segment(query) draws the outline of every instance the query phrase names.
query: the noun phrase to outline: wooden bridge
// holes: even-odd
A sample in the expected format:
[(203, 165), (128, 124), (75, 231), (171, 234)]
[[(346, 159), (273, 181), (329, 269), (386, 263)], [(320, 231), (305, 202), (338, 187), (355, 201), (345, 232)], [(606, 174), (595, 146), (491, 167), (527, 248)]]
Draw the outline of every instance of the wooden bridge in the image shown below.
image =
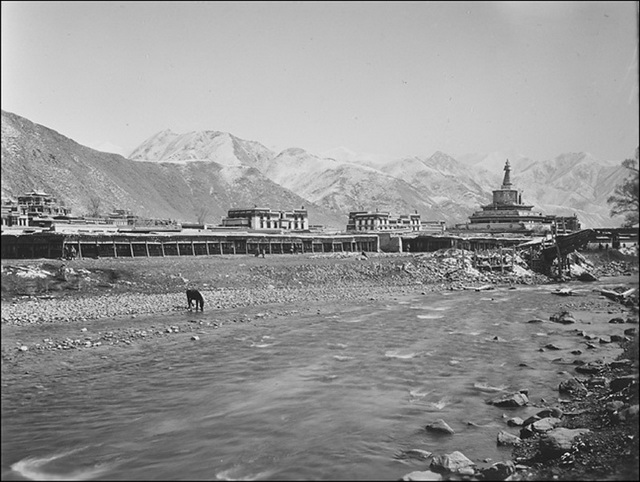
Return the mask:
[(541, 252), (538, 261), (538, 266), (543, 273), (550, 274), (553, 263), (557, 258), (558, 272), (559, 275), (568, 265), (567, 256), (578, 249), (584, 247), (591, 241), (595, 239), (596, 233), (592, 228), (583, 230), (568, 234), (559, 234), (554, 237), (551, 242), (546, 245), (543, 241)]

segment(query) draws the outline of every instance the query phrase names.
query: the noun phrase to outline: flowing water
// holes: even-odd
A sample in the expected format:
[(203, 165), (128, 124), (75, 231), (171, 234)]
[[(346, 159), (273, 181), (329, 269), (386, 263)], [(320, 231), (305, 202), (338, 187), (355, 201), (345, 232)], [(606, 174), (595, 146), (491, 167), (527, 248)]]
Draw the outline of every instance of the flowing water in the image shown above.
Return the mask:
[[(447, 292), (410, 296), (386, 302), (370, 302), (344, 310), (328, 306), (321, 312), (295, 315), (221, 328), (195, 342), (162, 345), (162, 351), (145, 347), (112, 354), (100, 370), (74, 370), (53, 380), (42, 395), (24, 403), (19, 394), (4, 394), (2, 412), (2, 480), (158, 480), (397, 480), (408, 472), (426, 469), (426, 463), (398, 456), (405, 450), (417, 448), (441, 454), (459, 450), (474, 461), (510, 459), (511, 448), (496, 445), (497, 432), (508, 429), (503, 415), (526, 417), (540, 408), (503, 409), (484, 402), (507, 391), (528, 388), (532, 403), (558, 404), (558, 378), (574, 375), (571, 350), (581, 348), (585, 359), (605, 356), (612, 359), (621, 352), (616, 343), (586, 351), (585, 341), (575, 330), (606, 334), (621, 333), (626, 325), (610, 325), (607, 312), (588, 314), (603, 321), (591, 324), (526, 323), (533, 318), (549, 319), (551, 308), (569, 299), (550, 295), (555, 286), (508, 290)], [(438, 419), (443, 419), (457, 432), (451, 436), (427, 432), (424, 425)], [(560, 346), (563, 350), (538, 350), (549, 342)], [(594, 284), (575, 286), (576, 290), (592, 291)], [(187, 315), (175, 314), (175, 323), (187, 320)]]

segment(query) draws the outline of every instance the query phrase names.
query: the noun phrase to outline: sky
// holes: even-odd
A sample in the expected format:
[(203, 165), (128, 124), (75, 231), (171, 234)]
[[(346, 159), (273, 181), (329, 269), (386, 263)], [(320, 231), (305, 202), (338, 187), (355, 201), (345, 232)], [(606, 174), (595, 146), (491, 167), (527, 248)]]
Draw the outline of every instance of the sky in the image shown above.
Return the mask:
[(243, 139), (256, 141), (276, 151), (296, 146), (316, 155), (338, 147), (387, 159), (405, 156), (429, 156), (438, 150), (453, 156), (511, 150), (536, 160), (546, 160), (568, 152), (588, 152), (597, 159), (612, 161), (633, 157), (639, 142), (638, 2), (364, 2), (110, 2), (2, 1), (1, 108), (50, 128), (86, 146), (125, 155), (157, 132), (223, 131)]

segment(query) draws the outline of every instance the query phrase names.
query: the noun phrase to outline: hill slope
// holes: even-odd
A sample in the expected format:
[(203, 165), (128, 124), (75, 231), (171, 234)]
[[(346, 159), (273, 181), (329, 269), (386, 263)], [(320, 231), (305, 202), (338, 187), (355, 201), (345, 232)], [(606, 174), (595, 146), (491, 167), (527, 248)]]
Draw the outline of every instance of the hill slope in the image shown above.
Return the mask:
[(133, 161), (116, 154), (103, 153), (81, 145), (53, 130), (2, 110), (2, 196), (15, 197), (31, 190), (42, 190), (56, 197), (77, 215), (86, 213), (92, 196), (101, 199), (101, 212), (106, 213), (118, 208), (129, 209), (141, 216), (176, 220), (180, 222), (195, 222), (200, 211), (207, 211), (206, 222), (218, 224), (230, 208), (257, 205), (286, 210), (306, 206), (313, 222), (327, 224), (337, 228), (346, 225), (346, 218), (318, 207), (305, 199), (269, 180), (256, 168), (244, 165), (240, 162), (222, 164), (212, 161), (198, 161), (187, 163)]

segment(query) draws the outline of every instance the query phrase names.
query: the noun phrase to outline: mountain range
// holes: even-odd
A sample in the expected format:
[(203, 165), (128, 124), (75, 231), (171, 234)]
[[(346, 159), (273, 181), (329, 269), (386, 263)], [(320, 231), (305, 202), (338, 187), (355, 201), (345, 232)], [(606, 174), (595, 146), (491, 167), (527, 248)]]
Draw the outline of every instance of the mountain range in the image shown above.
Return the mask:
[(445, 153), (385, 160), (339, 148), (317, 155), (300, 148), (289, 148), (277, 153), (255, 141), (241, 139), (229, 133), (214, 131), (202, 131), (179, 134), (165, 129), (141, 143), (128, 157), (98, 151), (82, 145), (51, 129), (9, 112), (2, 111), (2, 196), (14, 198), (30, 190), (44, 191), (54, 196), (77, 215), (87, 213), (92, 200), (99, 198), (102, 213), (118, 209), (129, 209), (139, 216), (189, 222), (203, 221), (217, 225), (230, 208), (266, 207), (275, 211), (307, 208), (311, 225), (323, 225), (334, 230), (345, 230), (349, 211), (389, 211), (393, 216), (418, 212), (423, 220), (443, 220), (449, 225), (466, 222), (469, 215), (492, 200), (492, 191), (501, 187), (505, 160), (510, 159), (513, 186), (522, 192), (523, 202), (534, 205), (535, 211), (559, 215), (578, 215), (583, 227), (611, 227), (621, 225), (622, 218), (610, 218), (606, 199), (628, 174), (620, 160), (602, 162), (585, 153), (564, 153), (551, 160), (536, 161), (514, 153), (469, 154), (456, 159)]

